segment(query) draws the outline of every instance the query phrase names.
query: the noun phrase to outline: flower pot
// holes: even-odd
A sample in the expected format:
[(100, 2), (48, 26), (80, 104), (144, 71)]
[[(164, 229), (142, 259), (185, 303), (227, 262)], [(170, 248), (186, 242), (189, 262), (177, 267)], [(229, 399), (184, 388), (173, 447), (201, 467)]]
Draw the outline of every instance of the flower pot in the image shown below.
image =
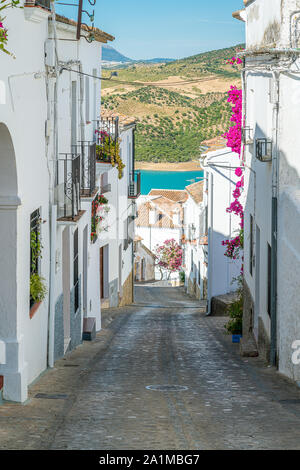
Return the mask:
[(38, 302), (36, 303), (31, 307), (30, 312), (30, 319), (32, 319), (35, 314), (40, 306), (42, 302)]
[(232, 337), (232, 343), (240, 343), (240, 341), (242, 337), (242, 335), (240, 334), (233, 334)]

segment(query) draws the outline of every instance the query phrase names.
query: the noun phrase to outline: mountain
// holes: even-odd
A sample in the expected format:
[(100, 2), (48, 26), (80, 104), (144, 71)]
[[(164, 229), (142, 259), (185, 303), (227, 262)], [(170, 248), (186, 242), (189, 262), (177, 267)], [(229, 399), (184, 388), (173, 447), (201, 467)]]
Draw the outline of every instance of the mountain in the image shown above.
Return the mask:
[(163, 58), (152, 58), (154, 59), (149, 59), (134, 61), (137, 63), (145, 63), (152, 64), (169, 63), (177, 61), (175, 60), (177, 59)]
[(153, 64), (170, 63), (175, 61), (175, 59), (165, 58), (159, 58), (135, 60), (129, 58), (125, 56), (112, 47), (107, 45), (103, 45), (102, 52), (102, 60), (105, 62), (112, 62), (120, 64), (132, 64), (136, 63), (137, 64), (142, 63), (149, 64)]
[(134, 62), (129, 58), (125, 56), (112, 47), (107, 45), (103, 45), (102, 50), (102, 60), (108, 62), (114, 62), (123, 63)]

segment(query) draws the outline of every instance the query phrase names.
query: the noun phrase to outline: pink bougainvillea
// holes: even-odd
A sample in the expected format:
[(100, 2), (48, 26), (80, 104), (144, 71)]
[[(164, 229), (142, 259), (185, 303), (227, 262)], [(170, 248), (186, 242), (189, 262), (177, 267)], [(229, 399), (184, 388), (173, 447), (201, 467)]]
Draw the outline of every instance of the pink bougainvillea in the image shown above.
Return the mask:
[(155, 250), (156, 260), (156, 264), (161, 270), (165, 270), (169, 272), (169, 277), (172, 272), (177, 272), (181, 270), (183, 259), (183, 251), (179, 244), (173, 239), (164, 241), (163, 245), (157, 245)]
[[(237, 259), (241, 250), (243, 249), (244, 210), (240, 200), (244, 185), (243, 168), (243, 164), (241, 161), (241, 166), (234, 171), (237, 177), (242, 178), (236, 183), (236, 187), (233, 193), (233, 201), (227, 209), (227, 213), (233, 213), (240, 217), (240, 230), (238, 235), (230, 240), (222, 241), (223, 246), (226, 246), (226, 250), (225, 255), (232, 259)], [(231, 120), (234, 124), (224, 136), (227, 140), (227, 146), (230, 148), (241, 157), (242, 149), (242, 123), (243, 119), (242, 114), (242, 90), (236, 89), (238, 88), (232, 85), (228, 93), (228, 101), (232, 106), (232, 115)], [(232, 58), (227, 62), (233, 65), (242, 63), (241, 59)]]
[[(8, 41), (8, 32), (4, 25), (5, 18), (1, 16), (0, 17), (0, 52), (3, 52), (10, 55), (14, 57), (14, 55), (9, 52), (6, 48)], [(20, 2), (19, 0), (0, 0), (0, 12), (4, 11), (6, 9), (11, 8), (18, 7)]]

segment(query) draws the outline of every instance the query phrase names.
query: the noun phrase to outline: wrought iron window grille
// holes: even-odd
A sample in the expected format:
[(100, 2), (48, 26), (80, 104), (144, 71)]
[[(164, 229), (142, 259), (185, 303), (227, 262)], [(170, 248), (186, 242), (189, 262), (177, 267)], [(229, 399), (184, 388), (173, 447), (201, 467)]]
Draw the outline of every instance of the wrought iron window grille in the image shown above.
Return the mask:
[(258, 138), (260, 139), (256, 139), (256, 158), (262, 162), (268, 162), (272, 161), (272, 151), (273, 145), (271, 140), (264, 138)]
[(253, 144), (253, 130), (251, 127), (247, 126), (246, 126), (242, 128), (242, 141), (244, 145), (249, 145)]
[(57, 160), (57, 185), (55, 189), (55, 197), (58, 208), (58, 218), (69, 218), (74, 219), (79, 213), (81, 209), (81, 193), (80, 189), (81, 179), (81, 162), (80, 155), (71, 153), (66, 153), (64, 154), (59, 154), (63, 156)]

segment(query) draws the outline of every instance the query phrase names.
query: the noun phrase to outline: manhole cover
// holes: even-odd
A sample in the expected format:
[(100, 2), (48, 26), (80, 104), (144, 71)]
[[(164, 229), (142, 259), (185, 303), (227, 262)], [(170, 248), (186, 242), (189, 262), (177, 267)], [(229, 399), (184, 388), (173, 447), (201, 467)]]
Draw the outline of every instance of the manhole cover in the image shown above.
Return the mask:
[(146, 386), (146, 389), (154, 391), (171, 392), (177, 392), (184, 391), (188, 390), (188, 387), (184, 386), (176, 385), (148, 385), (150, 386)]
[(41, 399), (67, 399), (68, 397), (68, 395), (62, 394), (49, 394), (39, 393), (35, 395), (34, 398)]

